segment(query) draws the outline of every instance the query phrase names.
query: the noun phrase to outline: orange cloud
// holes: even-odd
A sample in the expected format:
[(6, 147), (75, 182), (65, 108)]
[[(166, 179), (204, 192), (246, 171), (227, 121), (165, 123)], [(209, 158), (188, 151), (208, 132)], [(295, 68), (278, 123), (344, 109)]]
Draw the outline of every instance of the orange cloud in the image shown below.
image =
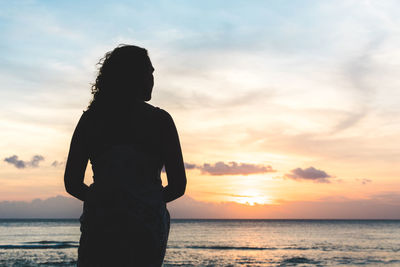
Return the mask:
[(257, 174), (271, 172), (276, 172), (270, 165), (258, 165), (245, 163), (241, 163), (233, 162), (225, 163), (220, 161), (213, 164), (206, 163), (198, 167), (202, 173), (206, 174), (215, 175), (244, 175)]

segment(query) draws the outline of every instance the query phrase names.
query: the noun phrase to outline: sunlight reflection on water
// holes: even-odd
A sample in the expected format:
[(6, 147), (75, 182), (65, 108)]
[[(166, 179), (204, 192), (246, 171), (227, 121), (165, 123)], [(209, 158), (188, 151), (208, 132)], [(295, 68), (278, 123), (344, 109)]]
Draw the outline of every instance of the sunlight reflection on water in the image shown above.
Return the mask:
[[(371, 266), (400, 266), (400, 221), (344, 221), (332, 220), (328, 221), (314, 220), (172, 220), (171, 231), (164, 266), (235, 266), (239, 265), (250, 266), (335, 266), (339, 265), (352, 266), (364, 265)], [(77, 220), (18, 220), (10, 221), (0, 220), (0, 266), (38, 266), (42, 265), (59, 266), (72, 266), (76, 265), (77, 243), (79, 239), (79, 224)]]

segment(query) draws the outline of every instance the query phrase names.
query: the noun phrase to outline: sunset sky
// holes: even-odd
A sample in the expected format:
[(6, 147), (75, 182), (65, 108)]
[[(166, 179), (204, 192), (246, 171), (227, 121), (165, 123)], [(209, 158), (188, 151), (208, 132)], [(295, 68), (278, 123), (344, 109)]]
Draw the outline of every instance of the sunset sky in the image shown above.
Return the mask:
[[(155, 86), (150, 104), (163, 108), (171, 114), (179, 131), (188, 178), (186, 197), (171, 205), (177, 217), (291, 218), (306, 217), (337, 217), (400, 218), (400, 17), (400, 3), (395, 1), (83, 1), (0, 1), (0, 206), (9, 201), (29, 201), (67, 195), (64, 189), (63, 176), (71, 135), (78, 120), (90, 99), (90, 85), (96, 77), (96, 63), (105, 53), (122, 43), (146, 47), (155, 68)], [(89, 164), (85, 183), (92, 183)]]

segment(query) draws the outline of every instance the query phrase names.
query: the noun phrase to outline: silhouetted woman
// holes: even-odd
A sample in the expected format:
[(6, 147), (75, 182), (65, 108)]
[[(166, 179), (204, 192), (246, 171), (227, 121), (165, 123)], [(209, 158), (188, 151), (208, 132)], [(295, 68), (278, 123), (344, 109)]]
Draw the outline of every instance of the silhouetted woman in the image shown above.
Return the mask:
[[(93, 99), (88, 108), (82, 115), (73, 134), (64, 177), (65, 186), (68, 193), (85, 202), (81, 219), (81, 235), (78, 253), (78, 266), (160, 266), (164, 259), (169, 230), (169, 215), (165, 204), (183, 195), (186, 187), (186, 177), (178, 135), (173, 121), (169, 113), (144, 102), (150, 100), (153, 86), (153, 67), (145, 49), (135, 46), (123, 45), (106, 54), (102, 61), (96, 81), (92, 88)], [(91, 160), (94, 182), (88, 187), (84, 182), (84, 175), (88, 160)], [(164, 165), (168, 182), (167, 187), (162, 187), (160, 174)]]

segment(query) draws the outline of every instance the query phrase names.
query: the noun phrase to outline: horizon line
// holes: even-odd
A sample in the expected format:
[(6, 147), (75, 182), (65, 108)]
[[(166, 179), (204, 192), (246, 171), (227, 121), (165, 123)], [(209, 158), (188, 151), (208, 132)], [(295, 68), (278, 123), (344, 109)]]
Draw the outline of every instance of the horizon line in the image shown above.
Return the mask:
[[(177, 220), (218, 220), (222, 221), (223, 220), (227, 221), (230, 220), (239, 220), (246, 221), (244, 220), (261, 221), (284, 221), (282, 220), (291, 221), (299, 221), (303, 220), (312, 221), (400, 221), (400, 218), (385, 218), (381, 219), (375, 218), (171, 218), (170, 221)], [(0, 220), (79, 220), (79, 218), (41, 218), (35, 217), (28, 218), (30, 217), (23, 218), (0, 218)]]

